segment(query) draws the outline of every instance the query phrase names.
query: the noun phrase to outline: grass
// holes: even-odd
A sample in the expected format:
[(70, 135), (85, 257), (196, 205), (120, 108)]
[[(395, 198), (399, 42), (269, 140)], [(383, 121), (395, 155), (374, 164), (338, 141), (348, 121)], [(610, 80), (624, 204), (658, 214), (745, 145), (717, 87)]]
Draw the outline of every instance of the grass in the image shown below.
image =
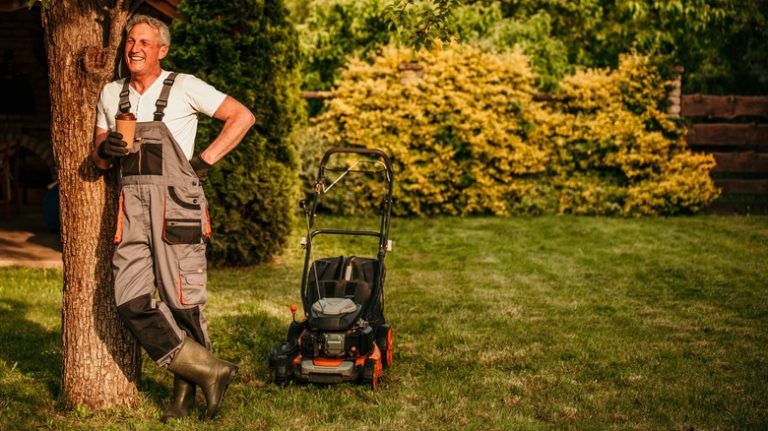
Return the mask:
[[(287, 306), (297, 301), (302, 256), (293, 246), (273, 263), (252, 268), (211, 270), (209, 282), (211, 297), (208, 315), (216, 353), (242, 364), (239, 382), (230, 389), (221, 417), (209, 423), (190, 419), (163, 426), (157, 420), (169, 394), (170, 376), (145, 359), (141, 385), (142, 401), (137, 408), (93, 413), (85, 409), (63, 410), (60, 401), (60, 320), (61, 272), (48, 270), (0, 269), (0, 429), (173, 429), (196, 430), (219, 429), (381, 429), (388, 430), (543, 429), (768, 429), (768, 217), (699, 217), (628, 219), (557, 217), (523, 218), (439, 218), (426, 220), (396, 219), (393, 223), (394, 252), (389, 256), (385, 314), (395, 330), (395, 361), (376, 393), (356, 385), (275, 387), (266, 362), (267, 351), (284, 337), (291, 317)], [(348, 251), (340, 240), (326, 242), (327, 256)]]

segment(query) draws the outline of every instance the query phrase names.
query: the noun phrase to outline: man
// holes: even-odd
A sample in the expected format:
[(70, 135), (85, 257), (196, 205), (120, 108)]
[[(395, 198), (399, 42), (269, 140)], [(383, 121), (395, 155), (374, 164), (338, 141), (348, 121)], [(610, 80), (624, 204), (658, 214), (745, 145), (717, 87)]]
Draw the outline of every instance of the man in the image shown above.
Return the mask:
[[(238, 369), (234, 364), (215, 358), (211, 353), (206, 321), (203, 312), (207, 301), (205, 242), (211, 235), (206, 202), (200, 182), (210, 167), (237, 146), (255, 121), (253, 114), (242, 104), (191, 75), (171, 73), (161, 69), (160, 61), (167, 55), (170, 45), (170, 35), (166, 24), (149, 16), (137, 15), (128, 21), (124, 58), (131, 78), (110, 82), (103, 88), (97, 110), (93, 159), (100, 168), (119, 167), (122, 186), (113, 260), (116, 300), (119, 316), (154, 361), (175, 374), (173, 400), (161, 420), (189, 415), (194, 402), (195, 384), (203, 390), (208, 405), (203, 417), (213, 417), (219, 410), (225, 391)], [(221, 133), (202, 153), (193, 157), (198, 111), (224, 122)], [(129, 145), (115, 129), (115, 116), (132, 112), (137, 118), (135, 140)]]

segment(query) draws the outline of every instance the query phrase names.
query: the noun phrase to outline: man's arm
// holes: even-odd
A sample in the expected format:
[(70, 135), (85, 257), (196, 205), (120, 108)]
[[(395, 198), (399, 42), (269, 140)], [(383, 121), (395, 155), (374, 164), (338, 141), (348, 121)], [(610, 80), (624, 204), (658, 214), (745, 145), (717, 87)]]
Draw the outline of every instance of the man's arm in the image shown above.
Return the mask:
[(224, 122), (223, 128), (217, 137), (198, 157), (208, 164), (212, 165), (220, 160), (237, 146), (251, 127), (255, 124), (255, 118), (249, 109), (232, 97), (227, 96), (214, 114), (213, 117)]
[(98, 168), (102, 170), (107, 170), (112, 166), (112, 162), (110, 160), (102, 159), (98, 154), (98, 150), (102, 142), (106, 140), (110, 131), (96, 127), (94, 133), (94, 143), (91, 154), (92, 159)]

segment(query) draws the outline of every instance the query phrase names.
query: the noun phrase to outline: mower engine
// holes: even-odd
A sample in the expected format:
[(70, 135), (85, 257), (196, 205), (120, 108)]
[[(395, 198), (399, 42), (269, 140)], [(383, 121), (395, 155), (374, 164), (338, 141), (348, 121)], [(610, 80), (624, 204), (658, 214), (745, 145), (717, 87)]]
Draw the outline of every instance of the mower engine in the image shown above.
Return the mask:
[(327, 356), (335, 358), (337, 357), (341, 357), (346, 355), (346, 351), (344, 347), (345, 334), (333, 333), (325, 333), (323, 335), (324, 341), (322, 345), (322, 349)]
[(374, 342), (373, 329), (366, 324), (365, 326), (358, 326), (344, 332), (336, 332), (304, 331), (300, 338), (301, 352), (304, 357), (317, 358), (315, 357), (336, 358), (354, 358), (360, 355), (367, 355), (371, 350)]

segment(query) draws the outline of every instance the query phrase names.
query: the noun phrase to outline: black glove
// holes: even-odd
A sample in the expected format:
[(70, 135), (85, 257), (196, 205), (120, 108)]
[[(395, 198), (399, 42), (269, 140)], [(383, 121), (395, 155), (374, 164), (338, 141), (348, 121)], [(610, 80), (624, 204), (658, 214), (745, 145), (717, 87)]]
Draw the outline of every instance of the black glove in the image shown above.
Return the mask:
[(202, 180), (207, 176), (208, 170), (213, 166), (202, 159), (198, 156), (194, 156), (190, 161), (190, 164), (194, 171), (197, 176)]
[(106, 140), (101, 143), (98, 149), (98, 156), (103, 159), (109, 159), (113, 157), (122, 157), (128, 154), (127, 143), (122, 140), (122, 134), (113, 131), (109, 133)]

